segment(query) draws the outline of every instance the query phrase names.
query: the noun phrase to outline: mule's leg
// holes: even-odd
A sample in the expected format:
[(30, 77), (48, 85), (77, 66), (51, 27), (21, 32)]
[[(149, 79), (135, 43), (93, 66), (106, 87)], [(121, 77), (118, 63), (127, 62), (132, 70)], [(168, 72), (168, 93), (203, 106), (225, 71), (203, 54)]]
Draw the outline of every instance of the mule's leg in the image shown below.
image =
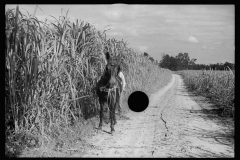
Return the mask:
[(110, 111), (110, 122), (111, 122), (110, 126), (111, 130), (111, 134), (115, 131), (114, 128), (114, 116), (115, 112), (114, 107), (114, 103), (113, 102), (109, 104), (110, 106), (109, 105)]
[(118, 107), (118, 111), (120, 116), (122, 112), (122, 107), (121, 109), (122, 105), (123, 93), (123, 92), (121, 89), (119, 93), (118, 91), (119, 95), (118, 93), (118, 99), (117, 97), (118, 101), (118, 104), (117, 102)]
[(103, 104), (105, 103), (101, 102), (100, 103), (100, 121), (99, 125), (98, 130), (102, 130), (102, 126), (103, 114)]
[(111, 134), (115, 131), (114, 128), (114, 116), (113, 118), (114, 114), (113, 109), (111, 111), (111, 126), (110, 124), (111, 130)]
[(115, 110), (118, 110), (118, 114), (121, 115), (121, 108), (120, 104), (121, 100), (121, 93), (119, 88), (117, 88), (116, 97), (116, 105)]
[(113, 114), (114, 125), (118, 124), (117, 123), (116, 118), (115, 114), (116, 116), (115, 111), (118, 103), (115, 103), (113, 107), (113, 111), (114, 109)]

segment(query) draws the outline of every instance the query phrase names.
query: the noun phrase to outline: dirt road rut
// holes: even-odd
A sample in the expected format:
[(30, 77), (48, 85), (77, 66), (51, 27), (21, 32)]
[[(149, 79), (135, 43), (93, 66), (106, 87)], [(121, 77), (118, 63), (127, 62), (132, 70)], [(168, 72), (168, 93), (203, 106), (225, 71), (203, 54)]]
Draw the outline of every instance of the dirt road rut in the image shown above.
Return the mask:
[[(119, 120), (115, 128), (116, 131), (114, 135), (109, 135), (110, 129), (109, 124), (103, 124), (103, 131), (98, 132), (95, 136), (88, 140), (89, 147), (83, 157), (234, 157), (234, 140), (232, 136), (234, 127), (232, 122), (225, 121), (227, 124), (220, 123), (220, 121), (212, 116), (203, 112), (202, 113), (204, 104), (197, 103), (193, 96), (191, 97), (185, 88), (182, 78), (178, 75), (174, 74), (170, 83), (162, 89), (149, 97), (150, 101), (149, 106), (144, 112), (138, 113), (132, 112), (128, 113), (129, 120)], [(78, 157), (79, 155), (75, 154), (71, 156)]]

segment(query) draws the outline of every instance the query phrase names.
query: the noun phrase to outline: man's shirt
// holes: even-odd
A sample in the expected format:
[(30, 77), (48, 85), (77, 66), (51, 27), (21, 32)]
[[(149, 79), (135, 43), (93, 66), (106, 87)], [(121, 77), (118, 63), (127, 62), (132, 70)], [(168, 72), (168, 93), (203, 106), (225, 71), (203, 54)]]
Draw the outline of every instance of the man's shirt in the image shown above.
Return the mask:
[(123, 86), (123, 91), (125, 88), (126, 84), (124, 76), (122, 72), (119, 72), (119, 77), (121, 78)]

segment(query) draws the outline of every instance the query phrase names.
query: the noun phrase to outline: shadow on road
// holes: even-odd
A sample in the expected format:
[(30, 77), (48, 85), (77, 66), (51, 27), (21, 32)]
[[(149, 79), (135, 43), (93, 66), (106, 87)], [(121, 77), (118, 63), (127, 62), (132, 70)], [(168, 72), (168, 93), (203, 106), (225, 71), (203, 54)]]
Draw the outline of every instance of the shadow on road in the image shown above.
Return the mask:
[(208, 119), (213, 121), (219, 125), (224, 126), (222, 127), (227, 127), (232, 135), (234, 136), (234, 122), (233, 118), (228, 117), (224, 116), (221, 115), (222, 111), (216, 106), (207, 101), (207, 99), (203, 97), (198, 95), (195, 93), (189, 92), (189, 95), (193, 101), (194, 100), (202, 109), (200, 110), (191, 110), (190, 113), (194, 114), (200, 114), (203, 118)]
[(186, 154), (186, 156), (188, 156), (190, 158), (194, 158), (198, 157), (205, 158), (218, 158), (222, 157), (227, 158), (232, 158), (232, 157), (220, 152), (221, 153), (214, 153), (210, 151), (204, 150), (202, 148), (202, 153), (198, 151), (198, 153), (193, 153), (195, 154), (191, 153), (191, 155)]
[[(192, 91), (188, 90), (186, 86), (183, 87), (183, 88), (179, 90), (182, 93), (176, 95), (184, 96), (188, 96), (194, 101), (201, 107), (201, 110), (190, 110), (189, 109), (190, 113), (202, 114), (201, 116), (204, 118), (212, 120), (218, 124), (223, 126), (226, 127), (234, 128), (233, 126), (229, 126), (230, 124), (231, 123), (235, 121), (233, 119), (222, 115), (222, 110), (217, 107), (217, 106), (213, 104), (206, 98)], [(187, 93), (186, 91), (187, 89)]]
[[(180, 90), (180, 95), (183, 96), (188, 96), (194, 101), (202, 108), (198, 110), (184, 109), (184, 110), (188, 112), (196, 118), (202, 118), (208, 122), (215, 122), (212, 124), (217, 124), (213, 128), (209, 130), (209, 128), (204, 129), (204, 127), (199, 128), (197, 124), (192, 124), (194, 125), (189, 128), (184, 128), (184, 129), (188, 135), (198, 139), (199, 140), (208, 142), (211, 145), (215, 146), (215, 144), (226, 145), (232, 148), (234, 148), (234, 134), (235, 136), (234, 127), (234, 120), (231, 118), (225, 117), (221, 115), (221, 110), (218, 109), (215, 105), (208, 102), (206, 98), (198, 95), (196, 93), (188, 91), (188, 93), (185, 92)], [(200, 147), (198, 148), (194, 148), (198, 150), (195, 154), (194, 152), (188, 157), (230, 157), (230, 156), (226, 154), (226, 152), (232, 152), (225, 149), (225, 153), (220, 152), (215, 153), (204, 149)]]
[[(209, 157), (213, 158), (214, 157), (234, 157), (235, 140), (234, 119), (221, 115), (222, 111), (218, 107), (212, 103), (205, 97), (201, 96), (195, 92), (188, 90), (186, 86), (182, 85), (175, 94), (179, 96), (190, 97), (190, 99), (197, 103), (198, 107), (191, 103), (192, 106), (185, 108), (185, 107), (180, 109), (185, 118), (190, 122), (189, 125), (183, 127), (184, 133), (182, 133), (190, 139), (188, 140), (195, 143), (191, 146), (188, 146), (190, 152), (186, 153), (186, 157), (205, 157), (203, 158)], [(203, 122), (204, 119), (204, 124)]]

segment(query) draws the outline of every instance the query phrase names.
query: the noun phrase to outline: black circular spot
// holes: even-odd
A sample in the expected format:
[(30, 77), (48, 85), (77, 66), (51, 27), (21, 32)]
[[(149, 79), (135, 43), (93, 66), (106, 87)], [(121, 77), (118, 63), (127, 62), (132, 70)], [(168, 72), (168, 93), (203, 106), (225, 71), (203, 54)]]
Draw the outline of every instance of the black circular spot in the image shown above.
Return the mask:
[(137, 112), (141, 112), (143, 111), (148, 107), (149, 101), (148, 97), (144, 92), (140, 91), (136, 91), (132, 93), (131, 94), (128, 99), (128, 105), (131, 110)]

